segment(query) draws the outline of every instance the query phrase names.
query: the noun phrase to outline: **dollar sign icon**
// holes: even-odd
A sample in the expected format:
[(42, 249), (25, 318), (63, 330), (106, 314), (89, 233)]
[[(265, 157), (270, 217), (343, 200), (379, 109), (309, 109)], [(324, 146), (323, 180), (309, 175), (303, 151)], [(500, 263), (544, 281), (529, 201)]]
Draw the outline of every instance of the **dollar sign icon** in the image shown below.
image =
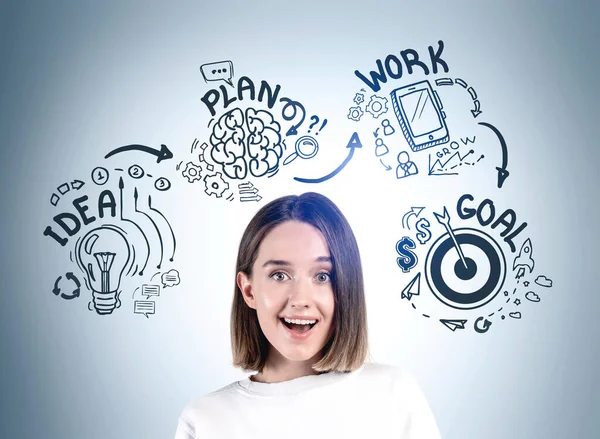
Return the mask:
[(422, 217), (416, 224), (417, 233), (416, 237), (422, 245), (426, 244), (431, 238), (431, 233), (429, 230), (430, 224), (428, 220)]
[(418, 259), (415, 253), (414, 253), (409, 249), (416, 249), (416, 244), (410, 237), (404, 236), (396, 244), (396, 249), (398, 253), (401, 257), (397, 258), (397, 263), (404, 273), (408, 273), (417, 263)]

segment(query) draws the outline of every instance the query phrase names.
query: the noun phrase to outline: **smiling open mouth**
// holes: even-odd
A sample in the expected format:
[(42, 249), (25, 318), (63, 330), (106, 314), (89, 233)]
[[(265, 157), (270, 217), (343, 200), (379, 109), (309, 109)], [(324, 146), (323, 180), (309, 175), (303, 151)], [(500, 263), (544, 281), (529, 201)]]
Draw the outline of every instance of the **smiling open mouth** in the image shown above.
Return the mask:
[(311, 323), (306, 323), (307, 321), (298, 321), (300, 320), (289, 321), (289, 319), (280, 318), (281, 322), (289, 329), (297, 333), (304, 333), (310, 331), (318, 322), (318, 320)]

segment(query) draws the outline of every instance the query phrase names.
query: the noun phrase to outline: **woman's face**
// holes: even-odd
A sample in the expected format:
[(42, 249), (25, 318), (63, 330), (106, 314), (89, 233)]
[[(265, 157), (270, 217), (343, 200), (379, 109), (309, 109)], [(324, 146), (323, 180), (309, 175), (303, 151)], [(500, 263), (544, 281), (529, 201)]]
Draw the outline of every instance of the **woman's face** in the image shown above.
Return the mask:
[[(252, 275), (249, 279), (244, 273), (239, 272), (237, 281), (247, 304), (256, 311), (261, 329), (269, 342), (288, 361), (318, 361), (318, 355), (333, 333), (334, 295), (331, 281), (332, 265), (328, 247), (322, 233), (309, 224), (296, 221), (288, 221), (279, 225), (267, 234), (260, 245), (257, 258), (252, 268)], [(295, 320), (295, 323), (285, 322), (286, 318)]]

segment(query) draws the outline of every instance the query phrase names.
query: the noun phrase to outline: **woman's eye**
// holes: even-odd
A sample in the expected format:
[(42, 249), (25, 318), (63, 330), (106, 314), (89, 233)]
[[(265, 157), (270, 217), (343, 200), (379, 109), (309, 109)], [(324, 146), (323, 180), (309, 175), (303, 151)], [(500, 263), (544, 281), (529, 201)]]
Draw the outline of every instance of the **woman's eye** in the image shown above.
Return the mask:
[(324, 273), (319, 273), (317, 276), (317, 280), (322, 283), (327, 282), (330, 280), (330, 274), (328, 273), (322, 272)]
[(281, 272), (276, 272), (271, 275), (271, 278), (277, 281), (282, 281), (286, 279), (286, 277), (285, 273)]

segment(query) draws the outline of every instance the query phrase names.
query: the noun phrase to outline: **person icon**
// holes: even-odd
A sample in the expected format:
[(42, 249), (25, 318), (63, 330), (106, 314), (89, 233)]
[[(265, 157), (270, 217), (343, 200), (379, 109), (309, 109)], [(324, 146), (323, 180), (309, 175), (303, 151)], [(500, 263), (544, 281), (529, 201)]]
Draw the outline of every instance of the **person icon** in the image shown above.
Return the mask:
[(397, 159), (399, 163), (396, 169), (396, 173), (397, 179), (404, 178), (412, 175), (416, 175), (418, 173), (418, 169), (415, 163), (411, 161), (408, 152), (403, 151), (398, 154)]
[(391, 135), (395, 133), (395, 129), (391, 126), (389, 119), (384, 119), (381, 124), (385, 136), (387, 136)]
[(376, 157), (380, 157), (388, 153), (389, 151), (388, 147), (384, 144), (382, 139), (381, 138), (377, 138), (375, 142), (376, 145), (375, 152)]

